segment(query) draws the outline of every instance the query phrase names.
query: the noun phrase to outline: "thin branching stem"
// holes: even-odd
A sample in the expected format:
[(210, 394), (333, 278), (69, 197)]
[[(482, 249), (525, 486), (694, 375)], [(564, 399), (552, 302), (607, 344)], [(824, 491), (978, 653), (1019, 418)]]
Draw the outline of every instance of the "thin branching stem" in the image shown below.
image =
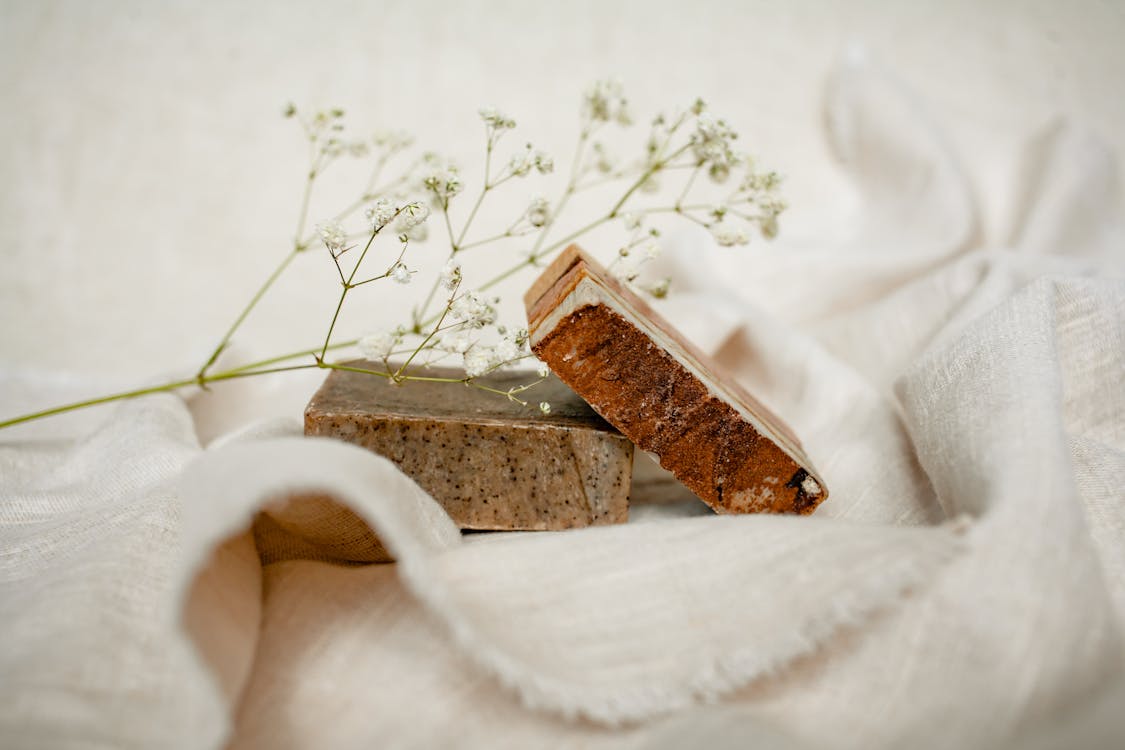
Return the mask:
[(236, 368), (231, 370), (169, 382), (159, 385), (119, 392), (59, 406), (23, 415), (0, 422), (0, 429), (31, 421), (80, 409), (159, 393), (172, 392), (192, 386), (201, 386), (212, 383), (239, 378), (282, 372), (315, 368), (316, 364), (299, 365), (262, 369)]
[(348, 292), (355, 286), (353, 282), (368, 252), (384, 227), (390, 225), (404, 209), (399, 207), (385, 225), (375, 228), (372, 232), (360, 255), (347, 278), (342, 284), (341, 294), (330, 324), (318, 359), (323, 360), (329, 347), (332, 334)]

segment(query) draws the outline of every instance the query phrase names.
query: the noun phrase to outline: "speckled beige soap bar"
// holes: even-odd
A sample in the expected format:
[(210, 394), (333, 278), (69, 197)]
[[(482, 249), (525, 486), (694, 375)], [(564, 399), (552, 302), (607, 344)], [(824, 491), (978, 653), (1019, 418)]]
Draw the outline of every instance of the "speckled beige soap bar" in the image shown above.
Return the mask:
[[(436, 499), (462, 528), (484, 530), (555, 530), (626, 522), (634, 446), (598, 415), (568, 387), (552, 377), (524, 395), (552, 404), (549, 416), (479, 389), (456, 384), (411, 381), (397, 387), (378, 377), (346, 371), (333, 371), (305, 409), (305, 434), (341, 439), (364, 447), (390, 459)], [(506, 373), (480, 377), (477, 381), (502, 391), (537, 379), (532, 373)], [(374, 366), (356, 361), (355, 366)], [(442, 376), (441, 370), (427, 373)]]

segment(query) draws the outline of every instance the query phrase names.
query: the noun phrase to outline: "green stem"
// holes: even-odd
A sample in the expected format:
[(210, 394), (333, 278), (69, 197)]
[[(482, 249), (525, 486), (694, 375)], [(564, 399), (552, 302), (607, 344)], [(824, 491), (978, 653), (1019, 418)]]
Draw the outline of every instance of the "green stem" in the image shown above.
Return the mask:
[(456, 240), (451, 249), (454, 254), (459, 250), (466, 237), (467, 233), (479, 210), (487, 194), (492, 187), (490, 183), (491, 160), (494, 146), (494, 140), (490, 135), (486, 149), (486, 156), (484, 170), (484, 182), (481, 190)]
[(0, 429), (31, 421), (80, 409), (163, 392), (170, 392), (194, 385), (202, 386), (209, 383), (271, 373), (314, 368), (315, 364), (302, 365), (265, 369), (238, 368), (210, 375), (205, 375), (171, 382), (160, 385), (120, 392), (63, 405), (44, 410), (23, 415), (0, 422)]
[(560, 214), (568, 202), (571, 195), (575, 192), (578, 178), (580, 174), (580, 164), (585, 146), (591, 133), (591, 129), (588, 125), (583, 127), (578, 139), (566, 189), (552, 210), (547, 223), (542, 229), (533, 246), (531, 253), (532, 258), (537, 257), (539, 251)]
[(511, 229), (503, 233), (462, 245), (459, 249), (463, 251), (473, 248), (512, 237), (517, 236)]
[(225, 333), (217, 346), (197, 373), (200, 377), (204, 376), (217, 360), (221, 353), (226, 349), (235, 333), (262, 298), (301, 251), (301, 247), (295, 247), (274, 270), (254, 295)]
[(344, 284), (340, 297), (327, 332), (325, 340), (319, 355), (319, 360), (323, 360), (326, 354), (330, 344), (330, 340), (348, 291), (349, 291), (348, 285)]
[[(327, 369), (373, 375), (391, 379), (395, 377), (391, 372), (375, 370), (347, 365), (343, 365), (331, 363), (325, 363), (320, 367)], [(467, 378), (456, 378), (421, 376), (405, 375), (400, 379), (405, 380), (423, 382), (437, 382), (454, 383), (467, 382)]]
[(311, 196), (317, 174), (313, 147), (310, 145), (310, 161), (313, 165), (308, 173), (303, 190), (292, 249), (264, 282), (228, 329), (208, 358), (198, 371), (197, 377), (203, 377), (214, 364), (220, 355), (228, 346), (232, 337), (248, 316), (289, 265), (307, 246), (302, 238), (309, 211)]
[[(318, 353), (322, 351), (322, 347), (315, 347), (277, 356), (236, 367), (225, 372), (238, 372), (251, 370), (299, 358), (304, 356), (315, 357)], [(359, 342), (356, 338), (348, 341), (334, 343), (327, 347), (327, 350), (334, 350), (354, 346)]]
[(426, 346), (431, 341), (441, 328), (442, 325), (451, 308), (452, 302), (457, 290), (455, 288), (452, 292), (451, 296), (433, 329), (409, 356), (407, 360), (398, 368), (392, 377), (396, 382), (400, 382), (402, 376), (406, 369), (416, 357)]
[[(373, 243), (383, 227), (379, 227), (372, 232), (370, 236), (346, 281), (343, 282), (341, 295), (332, 318), (325, 340), (322, 346), (318, 361), (323, 360), (329, 347), (332, 334), (347, 294), (354, 285), (353, 281)], [(384, 226), (389, 226), (402, 211), (403, 207), (399, 207)], [(403, 255), (400, 252), (400, 260)], [(368, 279), (371, 281), (376, 279)]]
[(666, 163), (685, 151), (689, 148), (689, 144), (685, 144), (666, 158), (655, 162), (641, 174), (641, 175), (621, 197), (610, 211), (608, 215), (609, 219), (615, 218), (620, 210), (628, 200), (652, 175), (661, 170)]
[(699, 163), (691, 173), (682, 190), (675, 204), (676, 208), (681, 208), (683, 200), (685, 199), (694, 183), (702, 168), (702, 163)]

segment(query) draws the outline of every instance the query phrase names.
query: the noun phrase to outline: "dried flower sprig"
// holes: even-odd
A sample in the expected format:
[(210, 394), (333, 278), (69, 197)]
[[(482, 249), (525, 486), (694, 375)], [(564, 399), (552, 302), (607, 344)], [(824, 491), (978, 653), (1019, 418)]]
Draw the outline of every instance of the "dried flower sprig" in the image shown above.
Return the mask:
[[(483, 177), (462, 222), (455, 217), (467, 187), (456, 164), (428, 151), (413, 158), (394, 178), (381, 182), (389, 165), (413, 147), (413, 138), (401, 131), (381, 131), (364, 140), (347, 136), (344, 111), (337, 109), (306, 114), (289, 104), (282, 114), (297, 121), (307, 142), (309, 162), (291, 248), (240, 312), (193, 377), (65, 405), (0, 422), (0, 428), (93, 405), (243, 377), (313, 368), (347, 370), (384, 378), (395, 384), (413, 380), (458, 383), (492, 392), (528, 407), (521, 395), (550, 375), (545, 365), (538, 363), (535, 380), (501, 391), (477, 379), (494, 371), (531, 358), (527, 329), (498, 322), (498, 299), (487, 292), (518, 272), (541, 265), (549, 256), (595, 229), (619, 221), (626, 235), (609, 269), (623, 281), (658, 298), (667, 295), (671, 279), (640, 284), (641, 266), (659, 253), (660, 230), (648, 222), (664, 214), (684, 219), (708, 229), (721, 246), (744, 245), (755, 232), (772, 239), (785, 204), (778, 195), (779, 175), (757, 170), (752, 159), (736, 150), (737, 133), (698, 99), (687, 109), (653, 118), (641, 153), (633, 160), (618, 160), (602, 137), (607, 128), (631, 126), (634, 117), (620, 83), (611, 80), (594, 83), (583, 96), (578, 139), (565, 186), (553, 201), (535, 192), (502, 233), (473, 239), (472, 227), (490, 194), (511, 181), (553, 173), (555, 159), (529, 142), (515, 148), (497, 165), (504, 138), (518, 127), (515, 119), (492, 107), (480, 110), (485, 139)], [(322, 244), (335, 268), (342, 289), (323, 341), (317, 346), (215, 372), (216, 363), (246, 319), (296, 257)], [(449, 248), (446, 262), (407, 320), (347, 341), (332, 340), (348, 295), (378, 280), (410, 285), (419, 273), (408, 255), (412, 245), (426, 241), (434, 214), (439, 216)], [(372, 159), (371, 171), (357, 198), (311, 231), (307, 228), (314, 189), (332, 163), (344, 159)], [(464, 252), (503, 241), (520, 241), (526, 248), (519, 261), (473, 288), (465, 288)], [(578, 193), (606, 188), (616, 183), (622, 186), (605, 210), (560, 237), (554, 237), (571, 199)], [(329, 353), (356, 346), (373, 367), (359, 367), (330, 359)], [(674, 201), (640, 200), (660, 193), (661, 182), (686, 172)], [(464, 377), (434, 375), (427, 367), (449, 357), (459, 357)], [(715, 188), (733, 185), (716, 200), (696, 199), (701, 175)], [(394, 241), (397, 251), (381, 256), (375, 244)], [(363, 231), (346, 230), (362, 209)], [(365, 268), (377, 257), (384, 257), (374, 272)], [(536, 408), (549, 415), (551, 404), (541, 401)]]

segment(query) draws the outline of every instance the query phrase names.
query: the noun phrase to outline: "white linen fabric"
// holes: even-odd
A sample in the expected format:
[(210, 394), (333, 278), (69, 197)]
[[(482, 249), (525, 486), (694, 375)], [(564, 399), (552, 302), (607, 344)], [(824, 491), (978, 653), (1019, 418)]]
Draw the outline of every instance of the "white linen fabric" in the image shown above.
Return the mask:
[[(863, 200), (854, 231), (736, 253), (688, 235), (666, 261), (681, 284), (667, 313), (794, 427), (831, 488), (831, 498), (811, 518), (646, 515), (642, 523), (561, 533), (461, 535), (439, 506), (387, 461), (347, 444), (299, 437), (298, 411), (313, 381), (242, 383), (202, 397), (154, 396), (0, 436), (0, 739), (12, 747), (683, 747), (884, 747), (1105, 746), (1125, 736), (1125, 719), (1112, 707), (1125, 696), (1125, 241), (1115, 163), (1093, 137), (1062, 123), (1030, 147), (1009, 242), (999, 248), (980, 245), (977, 202), (956, 159), (907, 93), (859, 58), (837, 71), (826, 99), (828, 137)], [(6, 413), (65, 396), (66, 384), (8, 371), (0, 403)]]

